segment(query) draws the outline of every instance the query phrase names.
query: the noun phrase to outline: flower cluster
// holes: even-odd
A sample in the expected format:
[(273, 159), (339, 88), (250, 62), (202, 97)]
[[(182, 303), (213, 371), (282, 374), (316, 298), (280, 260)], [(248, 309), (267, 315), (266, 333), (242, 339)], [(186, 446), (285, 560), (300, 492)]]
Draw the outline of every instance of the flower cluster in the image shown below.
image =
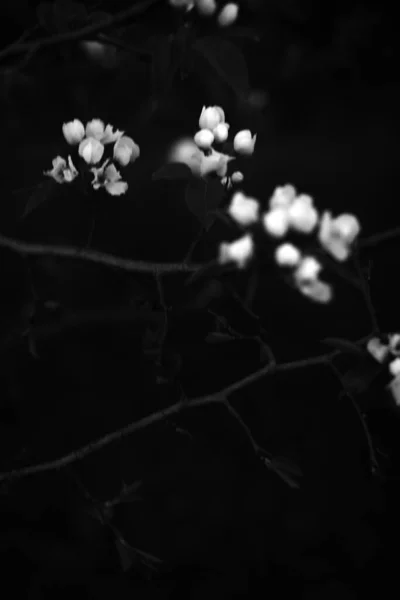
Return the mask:
[[(224, 143), (228, 138), (230, 125), (225, 120), (225, 114), (222, 108), (218, 106), (204, 106), (199, 119), (199, 129), (193, 138), (185, 138), (175, 143), (169, 152), (168, 161), (184, 163), (188, 166), (194, 175), (198, 177), (206, 177), (212, 173), (216, 174), (221, 180), (222, 184), (229, 188), (234, 183), (243, 181), (244, 177), (240, 171), (235, 171), (229, 177), (227, 174), (229, 162), (236, 158), (215, 150), (212, 146), (213, 142)], [(257, 135), (252, 136), (250, 130), (242, 130), (235, 135), (233, 143), (234, 150), (238, 154), (249, 155), (253, 153)]]
[[(113, 143), (113, 159), (124, 167), (133, 162), (140, 156), (139, 146), (129, 137), (124, 135), (123, 131), (116, 130), (115, 132), (110, 124), (105, 125), (100, 119), (94, 119), (88, 122), (85, 127), (79, 119), (74, 120), (63, 124), (62, 130), (65, 140), (71, 145), (78, 145), (78, 155), (89, 165), (97, 165), (103, 157), (105, 149), (105, 145)], [(92, 186), (96, 190), (102, 187), (111, 195), (120, 195), (126, 192), (128, 184), (122, 180), (121, 175), (113, 163), (109, 164), (111, 159), (107, 159), (99, 168), (91, 166), (90, 171), (93, 175)], [(68, 156), (68, 165), (64, 158), (57, 156), (52, 162), (53, 166), (52, 170), (43, 172), (59, 183), (71, 183), (78, 175), (78, 171), (74, 165), (70, 156)]]
[[(333, 219), (330, 212), (325, 212), (320, 216), (309, 195), (297, 194), (292, 184), (276, 188), (269, 201), (268, 210), (261, 214), (259, 202), (240, 191), (233, 194), (227, 211), (231, 218), (241, 227), (248, 227), (260, 221), (265, 232), (273, 238), (284, 238), (290, 230), (304, 234), (312, 234), (318, 227), (317, 238), (324, 250), (339, 261), (346, 260), (350, 253), (352, 244), (360, 231), (358, 220), (353, 215), (343, 214)], [(332, 290), (329, 284), (319, 279), (322, 266), (315, 257), (304, 255), (295, 245), (285, 241), (274, 250), (277, 265), (291, 269), (294, 283), (301, 293), (314, 300), (323, 303), (329, 302), (332, 297)], [(254, 243), (251, 235), (247, 233), (241, 238), (231, 243), (221, 243), (219, 250), (219, 262), (222, 264), (233, 261), (240, 268), (244, 268), (254, 255)]]
[[(216, 13), (218, 9), (216, 0), (169, 0), (170, 6), (177, 8), (183, 8), (188, 12), (195, 8), (200, 15), (204, 17), (211, 17)], [(237, 19), (239, 11), (239, 7), (237, 3), (229, 2), (218, 12), (217, 18), (217, 22), (220, 27), (227, 27), (233, 24)]]

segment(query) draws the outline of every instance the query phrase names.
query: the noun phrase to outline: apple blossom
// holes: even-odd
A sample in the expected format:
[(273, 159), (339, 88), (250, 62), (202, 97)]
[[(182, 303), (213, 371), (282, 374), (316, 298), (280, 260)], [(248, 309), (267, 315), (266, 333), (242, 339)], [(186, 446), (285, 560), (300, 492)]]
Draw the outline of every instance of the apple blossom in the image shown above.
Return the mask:
[(80, 143), (78, 151), (79, 155), (84, 159), (86, 163), (91, 164), (97, 164), (101, 159), (103, 155), (104, 151), (104, 147), (102, 143), (98, 140), (92, 137), (87, 137)]
[(381, 342), (378, 337), (374, 337), (369, 340), (366, 347), (368, 351), (375, 360), (381, 363), (385, 361), (385, 360), (389, 354), (389, 347)]
[(327, 283), (316, 279), (309, 282), (298, 282), (298, 288), (301, 293), (315, 301), (322, 303), (329, 303), (333, 296), (332, 287)]
[(74, 119), (74, 120), (63, 124), (62, 129), (64, 137), (69, 144), (77, 144), (82, 141), (85, 135), (85, 129), (83, 124), (79, 119)]
[(217, 8), (216, 1), (214, 0), (195, 0), (195, 5), (197, 9), (198, 12), (203, 16), (209, 16), (213, 15)]
[(301, 257), (301, 251), (292, 244), (288, 243), (284, 243), (277, 247), (275, 251), (275, 257), (276, 261), (280, 266), (291, 267), (296, 267), (300, 263)]
[(238, 16), (239, 8), (236, 3), (227, 3), (220, 12), (217, 18), (218, 25), (221, 27), (226, 27), (232, 25), (236, 20)]
[(318, 222), (318, 212), (313, 206), (311, 197), (304, 195), (298, 195), (292, 202), (286, 211), (288, 211), (289, 223), (292, 228), (303, 233), (310, 233), (316, 226)]
[(400, 353), (400, 334), (396, 333), (392, 334), (390, 334), (389, 339), (389, 345), (390, 351), (393, 355), (398, 356)]
[(58, 156), (52, 160), (53, 169), (49, 171), (44, 171), (44, 175), (52, 177), (57, 183), (70, 183), (78, 176), (78, 172), (72, 162), (71, 156), (68, 156), (68, 168), (67, 163), (61, 156)]
[(264, 214), (262, 221), (266, 232), (275, 237), (283, 237), (287, 232), (289, 228), (289, 220), (287, 212), (288, 211), (283, 208), (278, 207)]
[(352, 215), (343, 214), (333, 220), (330, 212), (325, 211), (321, 219), (318, 235), (318, 238), (323, 248), (339, 261), (343, 261), (348, 258), (350, 251), (350, 246), (360, 231), (360, 227), (357, 219)]
[(240, 154), (249, 155), (253, 154), (254, 150), (257, 134), (252, 137), (250, 130), (241, 130), (235, 135), (233, 145), (234, 143), (234, 150)]
[(395, 377), (397, 377), (400, 373), (400, 358), (395, 358), (389, 365), (389, 369), (391, 374)]
[(200, 175), (203, 177), (210, 174), (214, 172), (218, 177), (222, 177), (226, 176), (228, 166), (228, 162), (229, 162), (235, 158), (224, 154), (211, 149), (211, 153), (207, 157), (203, 154), (201, 158), (200, 171)]
[(259, 203), (255, 198), (246, 197), (244, 193), (239, 191), (233, 195), (227, 212), (236, 222), (243, 226), (247, 226), (257, 222), (259, 214)]
[(125, 193), (128, 188), (127, 182), (121, 181), (121, 176), (114, 164), (108, 165), (109, 160), (108, 158), (101, 167), (89, 169), (94, 176), (91, 184), (96, 191), (98, 189), (103, 186), (110, 195), (120, 195)]
[(219, 143), (225, 142), (228, 138), (229, 130), (230, 125), (227, 123), (219, 123), (212, 131), (213, 134), (216, 142)]
[(114, 146), (113, 154), (115, 159), (119, 162), (121, 166), (125, 166), (129, 164), (129, 162), (134, 162), (140, 155), (140, 151), (139, 147), (131, 138), (126, 136), (121, 136), (117, 141)]
[(244, 268), (253, 255), (254, 251), (254, 243), (252, 237), (248, 234), (233, 242), (229, 243), (224, 242), (220, 244), (218, 260), (220, 264), (225, 264), (229, 262), (236, 262), (238, 268)]
[(313, 256), (307, 256), (302, 259), (300, 264), (296, 270), (294, 276), (297, 281), (306, 282), (310, 282), (317, 279), (318, 275), (322, 268), (322, 266)]
[(238, 171), (236, 171), (232, 173), (231, 178), (232, 182), (236, 183), (240, 182), (244, 180), (244, 176), (242, 172)]
[(208, 129), (211, 131), (217, 127), (221, 123), (225, 123), (225, 114), (222, 108), (218, 106), (211, 106), (207, 107), (203, 106), (201, 114), (199, 120), (199, 125), (200, 129)]
[(274, 191), (274, 192), (269, 201), (269, 208), (272, 209), (280, 207), (284, 208), (288, 208), (295, 198), (296, 196), (296, 191), (295, 187), (287, 183), (286, 185), (278, 187)]
[(194, 137), (194, 141), (198, 147), (205, 150), (205, 149), (209, 149), (212, 145), (214, 141), (214, 136), (212, 132), (208, 129), (204, 128), (197, 132)]

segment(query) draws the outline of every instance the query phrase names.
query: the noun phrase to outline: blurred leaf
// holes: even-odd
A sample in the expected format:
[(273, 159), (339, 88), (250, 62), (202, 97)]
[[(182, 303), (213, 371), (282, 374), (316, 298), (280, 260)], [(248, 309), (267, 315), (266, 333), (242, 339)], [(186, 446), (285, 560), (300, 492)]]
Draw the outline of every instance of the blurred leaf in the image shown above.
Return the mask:
[(223, 39), (211, 36), (206, 36), (195, 41), (192, 47), (193, 51), (200, 55), (217, 74), (234, 92), (238, 96), (248, 93), (250, 86), (247, 65), (242, 51), (232, 43)]
[(42, 183), (36, 188), (29, 198), (25, 206), (21, 217), (22, 219), (26, 217), (48, 200), (51, 198), (53, 189), (53, 181), (49, 180)]
[(224, 191), (223, 187), (219, 181), (211, 180), (208, 181), (192, 179), (188, 184), (186, 188), (186, 201), (188, 208), (206, 230), (209, 230), (216, 218), (216, 215), (211, 213), (216, 210), (222, 201), (224, 196)]
[(187, 164), (181, 163), (168, 163), (153, 173), (152, 177), (153, 181), (156, 181), (164, 179), (172, 180), (185, 179), (189, 179), (192, 177), (192, 173), (190, 169)]
[(326, 338), (321, 341), (325, 344), (343, 352), (348, 353), (359, 356), (368, 356), (366, 350), (355, 343), (345, 339), (337, 338)]
[(168, 35), (159, 35), (154, 37), (154, 41), (152, 51), (152, 68), (151, 75), (152, 95), (158, 97), (162, 95), (168, 86), (170, 74), (172, 69), (172, 54), (171, 47), (172, 41)]

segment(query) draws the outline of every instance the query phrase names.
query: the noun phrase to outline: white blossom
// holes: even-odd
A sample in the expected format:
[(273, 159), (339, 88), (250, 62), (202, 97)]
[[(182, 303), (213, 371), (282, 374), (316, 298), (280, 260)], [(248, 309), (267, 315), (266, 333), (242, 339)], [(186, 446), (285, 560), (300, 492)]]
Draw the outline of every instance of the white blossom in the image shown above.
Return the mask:
[(201, 114), (199, 120), (199, 125), (200, 129), (208, 129), (211, 131), (215, 129), (219, 124), (225, 122), (225, 114), (222, 108), (218, 106), (211, 106), (207, 107), (203, 106)]
[(198, 147), (204, 150), (209, 149), (212, 145), (214, 141), (214, 136), (212, 132), (208, 129), (205, 128), (200, 130), (196, 133), (194, 137), (194, 141)]
[(255, 198), (246, 197), (244, 193), (239, 191), (233, 195), (227, 212), (237, 223), (243, 226), (247, 226), (253, 224), (258, 220), (259, 212), (259, 203)]
[(301, 251), (292, 244), (288, 243), (284, 243), (277, 247), (275, 251), (275, 257), (276, 261), (280, 266), (291, 267), (296, 267), (300, 263), (301, 257)]
[(262, 220), (265, 229), (267, 233), (275, 237), (283, 237), (287, 232), (289, 228), (289, 220), (287, 212), (288, 211), (283, 208), (278, 207), (265, 213)]
[(315, 228), (318, 222), (318, 213), (312, 204), (312, 200), (310, 196), (302, 195), (298, 195), (292, 202), (288, 208), (289, 223), (292, 228), (300, 232), (308, 234)]
[(90, 169), (94, 177), (92, 181), (92, 185), (95, 190), (99, 189), (100, 187), (104, 187), (109, 194), (115, 196), (124, 194), (128, 188), (127, 182), (121, 181), (121, 175), (117, 170), (114, 164), (108, 165), (109, 161), (107, 159), (100, 168), (94, 168)]
[(252, 137), (250, 130), (241, 130), (235, 135), (233, 145), (234, 145), (234, 149), (237, 153), (245, 155), (249, 155), (253, 154), (254, 150), (257, 134)]
[(88, 137), (83, 139), (79, 146), (78, 152), (80, 156), (84, 159), (86, 163), (91, 164), (97, 164), (101, 159), (103, 155), (104, 151), (104, 147), (102, 143), (98, 140), (92, 137)]
[(238, 16), (239, 9), (238, 4), (234, 3), (227, 3), (222, 9), (217, 17), (217, 21), (220, 27), (226, 27), (232, 25), (236, 20)]
[(58, 183), (70, 183), (78, 176), (78, 172), (74, 165), (72, 161), (71, 156), (68, 156), (68, 167), (66, 160), (60, 156), (53, 159), (52, 164), (53, 168), (49, 171), (44, 171), (44, 175), (50, 176)]
[(235, 262), (239, 268), (244, 268), (252, 257), (254, 252), (254, 243), (252, 237), (248, 234), (231, 243), (224, 242), (220, 244), (218, 260), (220, 264), (225, 264), (229, 262)]
[(227, 123), (219, 123), (212, 131), (213, 134), (216, 142), (219, 143), (225, 142), (227, 140), (229, 133), (229, 128), (231, 126)]
[(131, 138), (126, 136), (121, 136), (117, 141), (114, 146), (113, 153), (114, 159), (118, 161), (120, 165), (125, 166), (129, 164), (129, 162), (134, 162), (140, 155), (140, 148)]
[(82, 140), (85, 135), (85, 129), (83, 124), (79, 119), (74, 119), (74, 120), (63, 124), (62, 129), (64, 137), (69, 144), (76, 144), (82, 141)]

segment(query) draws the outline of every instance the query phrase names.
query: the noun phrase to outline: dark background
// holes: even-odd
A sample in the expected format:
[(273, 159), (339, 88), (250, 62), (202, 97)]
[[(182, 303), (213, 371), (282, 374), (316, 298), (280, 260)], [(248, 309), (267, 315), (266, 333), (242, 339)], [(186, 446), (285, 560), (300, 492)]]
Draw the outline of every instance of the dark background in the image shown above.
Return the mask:
[[(381, 472), (372, 477), (365, 435), (351, 400), (339, 397), (339, 385), (326, 367), (312, 367), (265, 378), (232, 396), (232, 402), (261, 446), (296, 463), (303, 472), (300, 489), (293, 490), (258, 463), (238, 426), (220, 405), (182, 412), (175, 420), (147, 428), (62, 469), (23, 479), (3, 488), (0, 542), (5, 586), (32, 599), (75, 594), (87, 598), (134, 593), (140, 598), (232, 598), (238, 593), (256, 598), (293, 592), (304, 598), (356, 598), (367, 591), (385, 594), (395, 582), (398, 517), (399, 416), (390, 407), (382, 378), (358, 400), (377, 449)], [(151, 174), (162, 165), (172, 140), (195, 133), (202, 105), (222, 104), (233, 131), (248, 127), (258, 135), (254, 156), (243, 162), (244, 191), (266, 202), (276, 186), (291, 182), (299, 191), (313, 195), (318, 208), (356, 213), (362, 225), (362, 239), (398, 224), (398, 41), (395, 18), (389, 2), (248, 1), (242, 5), (239, 25), (257, 33), (259, 41), (240, 41), (253, 89), (262, 92), (267, 100), (260, 109), (229, 91), (212, 74), (176, 79), (154, 112), (149, 111), (154, 94), (147, 59), (123, 52), (114, 68), (106, 69), (90, 61), (76, 45), (39, 51), (26, 66), (14, 67), (23, 56), (8, 57), (1, 66), (2, 170), (1, 233), (41, 243), (85, 245), (95, 205), (96, 225), (91, 247), (117, 255), (152, 261), (181, 261), (200, 227), (186, 205), (182, 182), (151, 181)], [(167, 373), (180, 371), (167, 385), (156, 385), (156, 367), (143, 351), (143, 336), (155, 318), (135, 318), (140, 307), (162, 314), (152, 277), (51, 257), (25, 258), (0, 247), (1, 331), (1, 471), (55, 459), (177, 400), (180, 386), (190, 398), (213, 392), (260, 368), (259, 348), (254, 342), (239, 340), (211, 347), (204, 342), (213, 322), (199, 300), (205, 282), (187, 286), (182, 275), (166, 279), (166, 299), (171, 311), (163, 365)], [(334, 302), (319, 307), (298, 295), (260, 257), (253, 319), (229, 294), (230, 286), (243, 293), (254, 270), (224, 275), (224, 294), (211, 303), (240, 333), (256, 334), (262, 326), (279, 363), (309, 357), (327, 351), (321, 340), (328, 336), (356, 339), (370, 332), (370, 320), (359, 291), (336, 279)], [(84, 121), (98, 117), (127, 132), (141, 146), (141, 158), (125, 172), (130, 187), (125, 197), (88, 197), (56, 188), (53, 198), (22, 219), (24, 208), (54, 156), (66, 154), (60, 124), (76, 117)], [(159, 557), (164, 565), (148, 582), (138, 564), (123, 573), (111, 530), (87, 512), (91, 506), (77, 480), (100, 502), (117, 496), (123, 484), (142, 479), (141, 501), (118, 505), (112, 522), (132, 546)], [(398, 330), (398, 243), (395, 239), (361, 253), (361, 258), (372, 265), (370, 286), (381, 330)], [(144, 47), (151, 36), (173, 33), (178, 23), (166, 3), (160, 2), (124, 30), (124, 39)], [(35, 5), (20, 0), (1, 4), (4, 48), (37, 22)], [(230, 232), (217, 222), (197, 246), (194, 260), (205, 263), (215, 256), (217, 245)], [(102, 2), (97, 9), (113, 14), (132, 5), (124, 2)], [(57, 326), (62, 315), (79, 315), (77, 327)], [(33, 355), (24, 332), (29, 324), (38, 334)], [(217, 31), (211, 21), (194, 23), (199, 35)]]

